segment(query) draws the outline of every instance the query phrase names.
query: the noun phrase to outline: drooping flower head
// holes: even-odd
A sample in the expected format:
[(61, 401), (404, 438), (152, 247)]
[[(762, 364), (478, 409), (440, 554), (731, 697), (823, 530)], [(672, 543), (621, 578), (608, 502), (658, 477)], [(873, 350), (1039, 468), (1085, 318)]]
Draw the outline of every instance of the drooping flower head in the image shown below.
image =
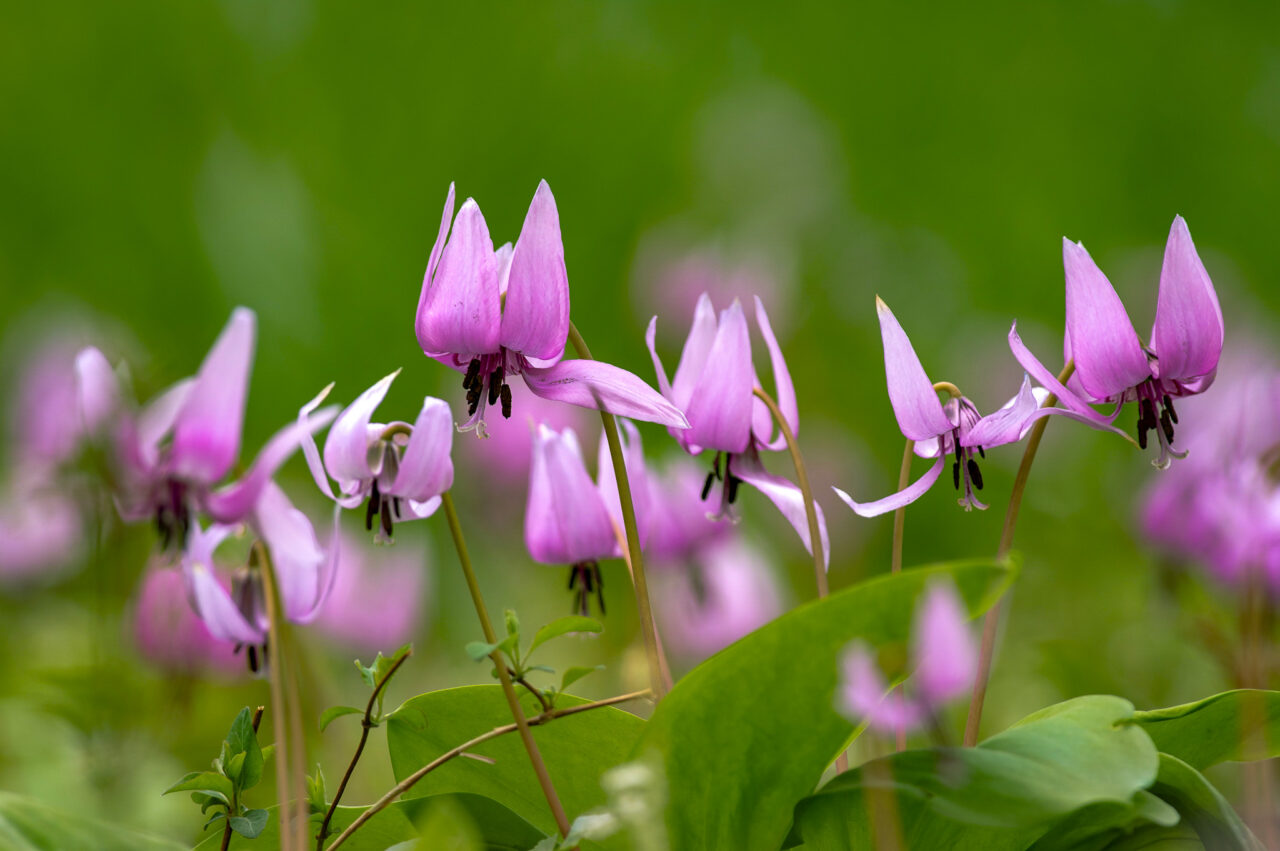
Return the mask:
[(973, 683), (977, 669), (977, 652), (968, 628), (965, 609), (950, 581), (939, 581), (930, 585), (922, 596), (912, 624), (911, 654), (914, 670), (911, 679), (912, 695), (890, 694), (873, 651), (862, 642), (855, 641), (846, 648), (841, 659), (841, 679), (836, 698), (836, 709), (856, 723), (865, 721), (871, 728), (884, 732), (908, 731), (924, 724), (947, 702), (967, 692)]
[[(716, 453), (702, 493), (704, 502), (712, 495), (715, 481), (722, 482), (707, 510), (714, 515), (731, 514), (740, 483), (745, 482), (763, 492), (792, 524), (808, 549), (813, 551), (801, 489), (785, 479), (768, 473), (759, 459), (760, 450), (778, 451), (786, 447), (785, 436), (775, 424), (767, 404), (753, 394), (756, 387), (762, 387), (752, 361), (750, 335), (746, 317), (737, 299), (717, 316), (709, 297), (704, 294), (699, 301), (674, 377), (669, 380), (656, 348), (656, 316), (650, 322), (646, 336), (661, 391), (688, 418), (689, 428), (669, 431), (691, 456), (708, 451)], [(776, 402), (793, 435), (798, 431), (798, 411), (793, 382), (761, 301), (755, 300), (756, 320), (770, 356), (776, 391)], [(824, 563), (829, 557), (829, 546), (821, 507), (817, 506)]]
[(234, 645), (214, 637), (188, 602), (186, 585), (181, 571), (162, 564), (163, 558), (158, 556), (154, 564), (147, 570), (137, 593), (132, 612), (134, 643), (145, 660), (165, 673), (196, 675), (210, 672), (231, 677), (244, 672), (244, 661), (237, 658)]
[(677, 456), (670, 460), (660, 474), (651, 474), (651, 516), (649, 534), (645, 552), (656, 569), (677, 569), (686, 563), (699, 560), (704, 549), (714, 547), (731, 534), (734, 527), (726, 518), (716, 518), (709, 515), (706, 504), (701, 495), (705, 480), (702, 470), (686, 456)]
[[(1172, 399), (1201, 393), (1213, 383), (1224, 340), (1224, 323), (1216, 291), (1198, 255), (1184, 219), (1175, 216), (1166, 246), (1160, 279), (1156, 314), (1149, 341), (1143, 341), (1137, 334), (1116, 291), (1081, 244), (1063, 240), (1066, 287), (1066, 328), (1063, 354), (1076, 368), (1066, 387), (1022, 344), (1015, 325), (1008, 338), (1016, 358), (1037, 381), (1056, 394), (1064, 408), (1095, 426), (1110, 427), (1125, 402), (1137, 401), (1139, 410), (1137, 429), (1139, 444), (1145, 449), (1150, 431), (1155, 431), (1162, 450), (1154, 463), (1163, 469), (1186, 454), (1173, 448), (1177, 416)], [(1100, 414), (1091, 405), (1114, 405), (1112, 412)]]
[(537, 396), (679, 428), (686, 424), (682, 413), (635, 375), (600, 361), (563, 359), (570, 323), (569, 288), (557, 206), (548, 184), (542, 180), (535, 193), (516, 244), (495, 249), (479, 206), (469, 198), (453, 217), (455, 193), (451, 183), (438, 236), (430, 255), (417, 310), (415, 331), (423, 353), (463, 373), (471, 417), (458, 428), (485, 436), (485, 408), (500, 404), (503, 417), (511, 418), (512, 402), (508, 381), (518, 374)]
[(858, 503), (837, 487), (835, 491), (859, 516), (874, 517), (912, 503), (930, 489), (940, 476), (948, 459), (952, 458), (952, 482), (960, 493), (959, 504), (967, 510), (987, 508), (975, 495), (984, 485), (977, 459), (985, 457), (985, 449), (1018, 441), (1026, 434), (1041, 400), (1025, 377), (1018, 393), (997, 411), (983, 418), (969, 398), (953, 393), (945, 404), (939, 400), (938, 391), (925, 372), (906, 334), (887, 305), (877, 296), (876, 305), (882, 333), (888, 394), (902, 434), (915, 443), (914, 452), (921, 457), (937, 459), (929, 471), (900, 492), (874, 502)]
[[(381, 379), (365, 391), (336, 418), (325, 442), (323, 462), (309, 433), (303, 444), (303, 452), (319, 489), (342, 508), (352, 508), (366, 502), (366, 528), (372, 531), (375, 518), (379, 518), (378, 540), (391, 540), (395, 521), (428, 517), (440, 506), (441, 494), (452, 486), (454, 473), (451, 455), (453, 428), (447, 402), (426, 396), (414, 425), (403, 422), (371, 423), (373, 412), (381, 404), (399, 370)], [(328, 388), (299, 412), (299, 422), (303, 422), (327, 392)], [(338, 482), (338, 493), (331, 490), (329, 476)]]

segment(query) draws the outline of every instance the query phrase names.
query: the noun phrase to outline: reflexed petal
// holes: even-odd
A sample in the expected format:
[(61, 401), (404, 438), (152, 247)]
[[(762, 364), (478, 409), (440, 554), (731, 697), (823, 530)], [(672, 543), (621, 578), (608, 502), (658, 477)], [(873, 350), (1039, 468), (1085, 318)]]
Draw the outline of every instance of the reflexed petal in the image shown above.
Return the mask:
[(419, 503), (438, 497), (452, 486), (454, 473), (451, 452), (454, 429), (448, 403), (436, 398), (426, 397), (400, 462), (396, 478), (387, 492), (391, 495), (406, 498)]
[(1015, 321), (1008, 336), (1009, 345), (1017, 361), (1034, 379), (1051, 392), (1064, 407), (1081, 415), (1085, 418), (1105, 422), (1105, 418), (1090, 406), (1086, 401), (1060, 382), (1055, 374), (1048, 369), (1025, 345), (1018, 334)]
[(237, 308), (202, 364), (186, 402), (178, 415), (170, 458), (171, 471), (174, 475), (207, 485), (215, 483), (228, 472), (239, 453), (244, 410), (256, 336), (256, 316), (247, 308)]
[(187, 378), (174, 384), (148, 403), (139, 413), (136, 423), (136, 440), (141, 459), (149, 468), (155, 466), (159, 457), (159, 444), (172, 429), (177, 418), (195, 385), (195, 379)]
[(1028, 421), (1039, 407), (1039, 403), (1028, 376), (1024, 374), (1024, 378), (1018, 393), (995, 412), (982, 418), (969, 429), (961, 429), (960, 442), (963, 447), (993, 447), (1015, 442), (1021, 439), (1028, 427)]
[(694, 318), (672, 381), (671, 398), (682, 410), (687, 408), (702, 376), (713, 346), (718, 337), (718, 328), (716, 314), (709, 296), (703, 293), (696, 303)]
[(1063, 238), (1063, 251), (1066, 285), (1066, 332), (1070, 339), (1070, 350), (1080, 382), (1092, 402), (1104, 402), (1151, 377), (1151, 369), (1140, 341), (1114, 288), (1082, 245)]
[[(756, 318), (763, 338), (769, 351), (775, 386), (775, 401), (792, 431), (793, 435), (798, 434), (798, 409), (794, 387), (786, 362), (760, 297), (755, 297)], [(756, 399), (752, 401), (754, 406), (753, 433), (764, 448), (776, 451), (786, 448), (786, 441), (779, 428), (775, 437), (771, 413), (763, 401)]]
[(882, 334), (888, 394), (900, 429), (905, 437), (920, 443), (951, 431), (953, 427), (944, 412), (932, 383), (925, 372), (908, 338), (888, 306), (878, 296), (876, 304)]
[(193, 527), (181, 565), (191, 604), (213, 636), (223, 640), (254, 645), (262, 643), (266, 637), (263, 629), (246, 619), (215, 574), (213, 552), (232, 530), (226, 527), (215, 525), (205, 532), (197, 525)]
[[(679, 438), (685, 445), (737, 453), (745, 449), (750, 439), (754, 379), (748, 325), (740, 304), (736, 299), (729, 308), (722, 312), (714, 340), (688, 403), (684, 408), (691, 428)], [(681, 376), (678, 372), (675, 388), (678, 397)]]
[(539, 183), (511, 257), (508, 283), (501, 321), (500, 343), (532, 360), (542, 361), (534, 366), (549, 366), (562, 357), (568, 332), (570, 316), (570, 297), (558, 211), (550, 189), (545, 180)]
[(522, 374), (530, 389), (540, 397), (581, 407), (606, 411), (617, 415), (676, 428), (688, 428), (688, 422), (678, 408), (632, 373), (600, 361), (576, 359), (563, 361), (547, 369), (528, 368)]
[(429, 347), (424, 338), (424, 328), (423, 323), (428, 297), (439, 261), (445, 245), (453, 215), (455, 200), (455, 184), (451, 182), (448, 190), (437, 237), (428, 260), (415, 318), (415, 330), (421, 347), (426, 351)]
[(571, 565), (578, 562), (610, 557), (616, 551), (617, 543), (611, 519), (598, 489), (587, 473), (576, 438), (571, 430), (558, 434), (540, 424), (534, 438), (533, 457), (525, 521), (525, 540), (530, 553), (535, 560), (543, 563)]
[[(650, 478), (646, 467), (640, 435), (634, 424), (625, 419), (618, 419), (620, 441), (634, 508), (639, 539), (642, 546), (647, 542), (652, 521), (652, 494)], [(625, 528), (617, 482), (606, 436), (602, 433), (599, 446), (597, 484), (604, 502), (617, 529), (622, 532)]]
[(919, 498), (932, 487), (940, 475), (947, 460), (940, 457), (923, 476), (903, 490), (874, 502), (864, 503), (855, 502), (846, 492), (838, 488), (833, 488), (837, 495), (859, 516), (870, 518), (892, 511), (910, 504)]
[(94, 435), (116, 411), (120, 403), (119, 383), (109, 363), (100, 350), (90, 347), (78, 353), (75, 361), (76, 391), (79, 425), (85, 435)]
[(672, 398), (673, 394), (664, 366), (656, 350), (656, 330), (657, 316), (653, 316), (647, 328), (645, 337), (654, 367), (659, 389), (664, 397)]
[(967, 613), (954, 588), (948, 580), (931, 583), (923, 596), (913, 621), (912, 648), (916, 668), (913, 679), (921, 696), (932, 705), (941, 704), (968, 691), (973, 682), (977, 667), (977, 652), (967, 624)]
[[(303, 429), (301, 448), (310, 473), (319, 490), (330, 499), (338, 499), (334, 494), (312, 433), (304, 427), (311, 415), (319, 405), (328, 395), (334, 386), (332, 382), (299, 410), (295, 423)], [(355, 507), (353, 504), (346, 507)]]
[(329, 431), (324, 448), (324, 460), (327, 471), (337, 481), (344, 492), (350, 492), (360, 483), (370, 479), (379, 472), (370, 462), (370, 451), (371, 447), (370, 426), (373, 414), (385, 397), (392, 383), (399, 373), (399, 368), (371, 386), (340, 414)]
[(1151, 338), (1151, 345), (1158, 358), (1158, 374), (1163, 379), (1188, 380), (1214, 373), (1220, 357), (1224, 338), (1224, 322), (1215, 289), (1197, 253), (1185, 221), (1178, 215), (1174, 220), (1166, 247), (1161, 275), (1156, 315)]
[[(730, 472), (768, 497), (798, 533), (806, 549), (812, 554), (813, 548), (803, 494), (798, 486), (781, 477), (770, 474), (763, 466), (757, 453), (753, 450), (734, 456), (729, 461)], [(830, 549), (824, 513), (815, 498), (814, 504), (816, 512), (824, 567), (829, 566)]]
[(862, 642), (858, 641), (849, 645), (842, 654), (840, 662), (841, 677), (836, 694), (836, 709), (853, 723), (865, 722), (872, 728), (882, 732), (906, 731), (919, 726), (924, 721), (924, 713), (919, 705), (904, 698), (899, 691), (888, 695), (885, 681), (877, 666), (872, 650)]
[(317, 540), (314, 529), (308, 518), (290, 502), (284, 492), (270, 481), (263, 490), (254, 512), (254, 525), (269, 551), (285, 617), (292, 622), (314, 610), (320, 593), (319, 574), (326, 557)]
[(498, 266), (488, 229), (478, 205), (469, 198), (460, 209), (417, 318), (417, 336), (423, 351), (436, 353), (451, 352), (466, 355), (491, 353), (498, 351), (501, 316)]
[(312, 623), (325, 609), (325, 604), (333, 592), (343, 563), (343, 556), (340, 535), (341, 506), (335, 505), (333, 513), (330, 533), (327, 547), (323, 548), (324, 556), (319, 568), (316, 579), (316, 595), (310, 609), (300, 609), (290, 618), (294, 623), (305, 624)]

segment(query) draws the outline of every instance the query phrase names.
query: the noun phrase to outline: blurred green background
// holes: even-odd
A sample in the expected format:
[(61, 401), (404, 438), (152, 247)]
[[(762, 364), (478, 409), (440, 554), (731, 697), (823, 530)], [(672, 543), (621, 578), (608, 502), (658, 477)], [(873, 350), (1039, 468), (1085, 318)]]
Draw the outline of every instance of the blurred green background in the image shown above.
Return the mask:
[[(672, 264), (703, 254), (760, 276), (798, 387), (803, 429), (832, 532), (834, 587), (887, 569), (891, 520), (860, 521), (828, 494), (833, 483), (866, 500), (891, 491), (902, 446), (886, 397), (873, 295), (889, 301), (933, 378), (955, 381), (986, 410), (1005, 400), (1021, 376), (1003, 340), (1013, 318), (1047, 363), (1057, 359), (1062, 315), (1061, 236), (1083, 240), (1123, 295), (1140, 332), (1153, 314), (1161, 251), (1173, 214), (1184, 214), (1224, 304), (1229, 342), (1270, 335), (1280, 300), (1274, 214), (1280, 183), (1280, 7), (1269, 3), (1111, 2), (957, 5), (794, 3), (352, 4), (321, 0), (6, 4), (0, 43), (0, 315), (9, 385), (36, 330), (69, 313), (112, 329), (113, 357), (126, 356), (142, 398), (194, 370), (235, 304), (253, 306), (261, 323), (246, 425), (246, 455), (329, 380), (343, 402), (395, 367), (405, 367), (384, 412), (410, 419), (423, 392), (460, 402), (458, 377), (422, 357), (412, 333), (413, 312), (448, 182), (480, 202), (497, 242), (515, 239), (537, 180), (548, 179), (560, 208), (576, 321), (597, 354), (653, 380), (642, 332), (653, 312), (670, 369), (689, 320), (661, 296)], [(186, 839), (197, 835), (194, 807), (159, 790), (211, 758), (237, 708), (266, 698), (265, 682), (176, 687), (137, 660), (121, 615), (153, 544), (149, 529), (126, 532), (105, 577), (79, 573), (54, 586), (4, 591), (0, 690), (0, 786)], [(1066, 695), (1114, 691), (1144, 706), (1176, 704), (1227, 685), (1160, 584), (1154, 557), (1136, 542), (1132, 513), (1151, 467), (1118, 439), (1055, 422), (1034, 472), (1017, 540), (1026, 557), (988, 704), (989, 730)], [(526, 622), (540, 623), (567, 608), (560, 572), (531, 565), (520, 547), (523, 483), (498, 501), (460, 459), (457, 487), (482, 556), (482, 579), (493, 609), (518, 604)], [(403, 535), (434, 542), (428, 624), (391, 699), (486, 677), (460, 650), (476, 634), (438, 522)], [(908, 512), (907, 564), (993, 551), (1017, 451), (1003, 451), (983, 467), (992, 511), (965, 515), (940, 488)], [(743, 530), (768, 550), (794, 601), (811, 595), (804, 552), (766, 502), (748, 493)], [(613, 663), (611, 674), (582, 686), (593, 697), (628, 682), (619, 654), (635, 634), (620, 565), (610, 565), (610, 635), (570, 652)], [(315, 706), (360, 700), (361, 687), (345, 654), (314, 645)], [(349, 800), (371, 800), (391, 783), (383, 748), (373, 747)], [(356, 726), (335, 723), (321, 749), (331, 779), (341, 771)], [(296, 500), (324, 516), (299, 460), (283, 476)], [(652, 455), (674, 451), (663, 431), (647, 430)]]

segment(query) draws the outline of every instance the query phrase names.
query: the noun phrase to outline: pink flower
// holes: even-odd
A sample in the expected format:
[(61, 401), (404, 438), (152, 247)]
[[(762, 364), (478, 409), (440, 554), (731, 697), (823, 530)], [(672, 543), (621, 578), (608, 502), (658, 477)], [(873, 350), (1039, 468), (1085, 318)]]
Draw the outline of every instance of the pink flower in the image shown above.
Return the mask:
[(202, 621), (193, 611), (187, 599), (186, 587), (181, 571), (160, 565), (154, 559), (141, 582), (133, 609), (133, 635), (138, 650), (146, 660), (164, 672), (195, 675), (207, 671), (227, 676), (242, 674), (245, 662), (238, 657), (235, 645), (214, 637)]
[(0, 583), (20, 581), (44, 581), (62, 572), (77, 561), (82, 551), (82, 515), (75, 500), (51, 481), (52, 471), (40, 467), (16, 471), (6, 486), (7, 491), (0, 499)]
[(387, 652), (411, 640), (422, 628), (424, 597), (428, 567), (425, 551), (402, 542), (393, 547), (371, 546), (353, 536), (340, 534), (338, 540), (342, 570), (337, 573), (330, 598), (314, 622), (315, 629), (355, 653), (370, 654), (380, 651)]

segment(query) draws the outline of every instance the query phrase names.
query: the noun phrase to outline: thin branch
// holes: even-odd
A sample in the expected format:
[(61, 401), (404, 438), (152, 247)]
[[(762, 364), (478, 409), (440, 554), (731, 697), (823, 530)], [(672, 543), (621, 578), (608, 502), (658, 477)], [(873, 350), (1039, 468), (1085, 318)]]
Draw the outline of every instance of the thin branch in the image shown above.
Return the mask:
[(508, 673), (514, 682), (520, 684), (532, 695), (537, 699), (544, 713), (551, 710), (552, 705), (541, 690), (532, 685), (523, 675), (517, 675), (515, 671), (508, 666)]

